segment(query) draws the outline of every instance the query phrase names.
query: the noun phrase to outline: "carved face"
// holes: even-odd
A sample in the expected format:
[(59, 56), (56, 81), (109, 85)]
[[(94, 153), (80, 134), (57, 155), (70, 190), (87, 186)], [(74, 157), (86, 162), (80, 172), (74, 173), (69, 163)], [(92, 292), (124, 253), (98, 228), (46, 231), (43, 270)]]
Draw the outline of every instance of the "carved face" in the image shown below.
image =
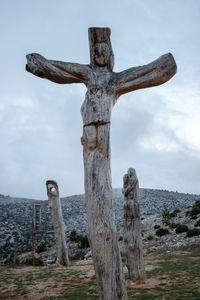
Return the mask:
[(58, 196), (58, 192), (56, 188), (53, 184), (49, 184), (47, 185), (48, 191), (48, 193), (54, 196)]
[(131, 177), (136, 177), (136, 172), (134, 168), (129, 168), (128, 171), (128, 175)]
[(107, 44), (105, 43), (96, 43), (94, 47), (94, 56), (95, 64), (101, 67), (103, 67), (107, 65), (109, 61), (110, 57), (109, 48)]

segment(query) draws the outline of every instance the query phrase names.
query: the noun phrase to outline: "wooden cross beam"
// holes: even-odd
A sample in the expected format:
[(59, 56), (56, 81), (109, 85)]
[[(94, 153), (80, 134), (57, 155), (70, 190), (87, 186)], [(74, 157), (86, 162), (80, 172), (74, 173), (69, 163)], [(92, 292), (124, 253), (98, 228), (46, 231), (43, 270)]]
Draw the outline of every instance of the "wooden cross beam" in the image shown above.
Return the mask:
[(121, 260), (117, 239), (113, 208), (110, 163), (110, 133), (111, 111), (118, 98), (123, 94), (139, 89), (156, 86), (162, 84), (170, 79), (176, 72), (176, 64), (173, 57), (170, 53), (164, 55), (147, 65), (131, 68), (118, 73), (113, 72), (114, 60), (114, 56), (110, 40), (110, 36), (111, 32), (109, 28), (89, 28), (90, 60), (90, 64), (82, 64), (50, 60), (36, 53), (27, 55), (27, 61), (26, 70), (39, 77), (44, 78), (60, 84), (83, 83), (86, 85), (87, 89), (85, 100), (81, 108), (81, 112), (83, 120), (83, 135), (81, 139), (83, 146), (84, 165), (85, 175), (85, 192), (87, 211), (89, 237), (92, 254), (99, 292), (100, 299), (109, 300), (118, 300), (127, 299)]

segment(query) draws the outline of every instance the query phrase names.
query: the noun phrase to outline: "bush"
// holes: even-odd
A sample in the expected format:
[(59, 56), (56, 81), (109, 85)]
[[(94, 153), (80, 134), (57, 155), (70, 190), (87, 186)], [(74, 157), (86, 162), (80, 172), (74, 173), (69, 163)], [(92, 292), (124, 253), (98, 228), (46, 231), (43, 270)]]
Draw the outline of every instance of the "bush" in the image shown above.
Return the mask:
[(8, 264), (12, 267), (16, 267), (14, 266), (19, 265), (19, 259), (15, 251), (12, 251), (8, 257), (4, 260), (4, 264)]
[(200, 235), (200, 229), (194, 228), (195, 229), (191, 229), (187, 231), (186, 237), (191, 237)]
[(73, 230), (70, 234), (70, 241), (78, 243), (78, 246), (80, 249), (89, 248), (89, 241), (87, 235), (82, 235), (77, 233), (76, 230)]
[(75, 242), (77, 242), (78, 236), (77, 232), (75, 231), (77, 230), (73, 230), (70, 234), (70, 238), (69, 236), (70, 241)]
[(191, 211), (189, 210), (185, 212), (185, 216), (190, 216)]
[(180, 213), (182, 211), (179, 209), (175, 209), (174, 212), (176, 214)]
[(177, 213), (173, 212), (172, 213), (171, 212), (169, 216), (171, 217), (169, 218), (172, 218), (177, 216)]
[(194, 205), (193, 205), (191, 210), (186, 211), (185, 215), (188, 216), (192, 217), (190, 218), (192, 219), (196, 219), (198, 214), (200, 214), (200, 200), (199, 200), (197, 201), (196, 201)]
[(200, 214), (200, 207), (195, 205), (191, 208), (193, 209), (190, 211), (190, 216), (192, 216)]
[(190, 217), (191, 220), (195, 220), (199, 217), (196, 215), (194, 215)]
[(79, 238), (78, 246), (80, 249), (89, 248), (89, 241), (87, 235), (80, 235)]
[(150, 241), (154, 239), (155, 238), (151, 235), (150, 234), (147, 238), (148, 241)]
[(178, 224), (176, 228), (176, 234), (178, 234), (186, 232), (189, 230), (188, 226), (183, 224)]
[(194, 226), (196, 227), (200, 227), (200, 218), (195, 224)]
[(161, 226), (156, 224), (154, 227), (155, 230), (161, 228), (159, 227)]
[(170, 215), (170, 213), (168, 209), (165, 209), (162, 213), (162, 220), (163, 224), (168, 225), (169, 225)]
[(156, 235), (159, 236), (163, 236), (167, 234), (169, 234), (169, 230), (164, 228), (160, 228), (156, 231)]
[(195, 206), (199, 207), (200, 209), (200, 200), (197, 200), (194, 205)]
[(40, 244), (39, 244), (36, 250), (36, 251), (38, 254), (43, 252), (47, 251), (47, 248), (45, 243), (43, 242)]
[(174, 229), (180, 224), (178, 223), (170, 223), (169, 227), (171, 228), (169, 229)]

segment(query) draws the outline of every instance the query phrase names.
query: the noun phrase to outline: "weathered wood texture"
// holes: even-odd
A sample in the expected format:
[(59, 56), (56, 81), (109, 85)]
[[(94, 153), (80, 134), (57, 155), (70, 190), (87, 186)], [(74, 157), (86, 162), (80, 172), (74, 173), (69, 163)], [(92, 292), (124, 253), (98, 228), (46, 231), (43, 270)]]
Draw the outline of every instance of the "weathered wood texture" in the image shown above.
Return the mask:
[(90, 57), (91, 61), (89, 65), (87, 65), (49, 60), (38, 54), (31, 54), (27, 55), (27, 63), (26, 70), (39, 77), (45, 78), (57, 83), (77, 83), (81, 82), (85, 84), (87, 88), (85, 99), (81, 109), (83, 121), (83, 134), (82, 138), (85, 174), (85, 190), (87, 209), (89, 238), (99, 290), (100, 299), (109, 300), (118, 300), (127, 299), (120, 254), (116, 236), (116, 231), (113, 208), (111, 179), (110, 162), (110, 142), (109, 142), (111, 114), (112, 109), (118, 97), (125, 93), (142, 88), (159, 85), (170, 79), (176, 73), (176, 64), (171, 54), (166, 54), (150, 64), (140, 67), (133, 68), (117, 73), (113, 72), (114, 57), (110, 40), (110, 28), (89, 28)]
[(141, 231), (141, 223), (139, 201), (139, 184), (135, 169), (130, 168), (124, 176), (123, 181), (123, 191), (125, 203), (124, 206), (124, 241), (126, 253), (128, 273), (129, 279), (136, 282), (144, 282), (145, 278), (145, 268), (143, 250)]
[(63, 221), (62, 211), (61, 204), (59, 196), (59, 192), (58, 185), (55, 181), (49, 180), (46, 183), (48, 199), (49, 203), (49, 207), (52, 219), (56, 243), (56, 251), (57, 255), (56, 264), (60, 265), (69, 266), (68, 250), (65, 238), (65, 233)]

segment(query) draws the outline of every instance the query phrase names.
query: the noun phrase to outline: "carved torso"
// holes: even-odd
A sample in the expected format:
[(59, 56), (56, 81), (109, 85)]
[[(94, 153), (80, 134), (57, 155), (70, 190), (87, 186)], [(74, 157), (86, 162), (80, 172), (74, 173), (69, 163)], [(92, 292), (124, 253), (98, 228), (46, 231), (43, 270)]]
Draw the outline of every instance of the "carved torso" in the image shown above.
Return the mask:
[(81, 110), (84, 125), (99, 123), (103, 123), (102, 124), (110, 122), (111, 115), (111, 111), (115, 101), (114, 92), (113, 73), (109, 72), (102, 72), (98, 70), (91, 70), (91, 74), (89, 82), (87, 84), (87, 90), (85, 100), (82, 105)]

